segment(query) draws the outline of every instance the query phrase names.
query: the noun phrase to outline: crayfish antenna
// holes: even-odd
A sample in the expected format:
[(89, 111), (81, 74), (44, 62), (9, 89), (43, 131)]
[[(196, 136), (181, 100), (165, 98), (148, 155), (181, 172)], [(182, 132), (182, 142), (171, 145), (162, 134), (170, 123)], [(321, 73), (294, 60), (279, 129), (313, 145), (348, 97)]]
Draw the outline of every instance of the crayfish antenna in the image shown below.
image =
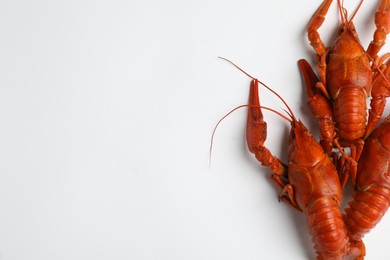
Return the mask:
[(218, 121), (213, 130), (210, 142), (209, 155), (209, 169), (211, 166), (211, 158), (213, 145), (214, 139), (215, 134), (218, 127), (223, 120), (235, 111), (243, 107), (249, 106), (247, 105), (240, 105), (230, 111), (226, 114)]
[(345, 24), (352, 21), (356, 15), (362, 5), (364, 1), (365, 0), (361, 0), (358, 6), (354, 12), (350, 19), (348, 19), (348, 13), (345, 7), (344, 6), (344, 0), (342, 1), (338, 0), (339, 11), (342, 23), (343, 24)]
[[(252, 79), (252, 84), (254, 82), (259, 83), (278, 97), (283, 103), (286, 106), (287, 110), (283, 109), (289, 117), (288, 117), (277, 111), (271, 108), (264, 106), (262, 106), (257, 102), (248, 104), (238, 106), (230, 111), (226, 114), (218, 121), (213, 130), (210, 142), (209, 159), (209, 169), (211, 166), (211, 158), (215, 134), (218, 127), (223, 120), (231, 114), (240, 108), (247, 107), (251, 109), (263, 109), (268, 110), (278, 115), (290, 123), (298, 121), (297, 120), (291, 109), (283, 98), (279, 94), (262, 82), (258, 80), (240, 67), (230, 60), (226, 58), (218, 56), (218, 58), (225, 60), (231, 64), (247, 76)], [(257, 89), (257, 83), (256, 85), (256, 91)], [(262, 113), (259, 110), (258, 113)]]
[(349, 22), (351, 22), (356, 15), (362, 4), (363, 4), (364, 0), (361, 0), (358, 6), (353, 14), (350, 19)]
[(291, 118), (293, 121), (297, 121), (295, 116), (291, 109), (288, 105), (286, 101), (275, 91), (264, 83), (252, 76), (247, 72), (232, 61), (226, 58), (219, 56), (217, 57), (230, 63), (231, 64), (243, 73), (253, 80), (257, 80), (260, 84), (270, 91), (280, 99), (286, 107), (289, 112), (290, 113), (287, 113)]
[(341, 23), (344, 24), (348, 21), (347, 12), (345, 8), (344, 7), (344, 1), (342, 1), (338, 0), (339, 11), (341, 20)]

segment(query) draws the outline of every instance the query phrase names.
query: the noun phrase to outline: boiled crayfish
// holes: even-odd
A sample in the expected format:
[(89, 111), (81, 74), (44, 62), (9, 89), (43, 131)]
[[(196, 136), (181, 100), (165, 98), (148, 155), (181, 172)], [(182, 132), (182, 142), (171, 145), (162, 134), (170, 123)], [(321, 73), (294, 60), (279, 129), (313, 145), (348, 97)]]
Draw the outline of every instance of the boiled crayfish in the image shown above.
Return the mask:
[[(311, 44), (316, 51), (319, 61), (317, 68), (319, 79), (314, 73), (307, 61), (302, 60), (298, 62), (306, 84), (308, 99), (308, 105), (320, 123), (321, 135), (321, 143), (327, 154), (331, 155), (340, 175), (342, 188), (345, 184), (349, 174), (356, 191), (353, 195), (353, 199), (345, 211), (344, 219), (350, 240), (351, 247), (358, 248), (362, 253), (360, 257), (364, 256), (365, 250), (362, 238), (378, 223), (389, 208), (390, 201), (390, 116), (376, 129), (377, 124), (381, 118), (386, 102), (386, 98), (390, 96), (390, 68), (388, 60), (390, 53), (379, 57), (378, 53), (385, 43), (386, 36), (390, 30), (390, 0), (381, 1), (375, 16), (376, 29), (373, 40), (365, 51), (361, 45), (357, 36), (352, 20), (356, 13), (349, 19), (346, 11), (338, 0), (342, 23), (339, 29), (339, 33), (334, 43), (330, 48), (326, 48), (321, 40), (317, 31), (322, 24), (332, 0), (325, 0), (313, 16), (307, 28), (308, 36)], [(366, 98), (372, 94), (368, 119), (366, 121)], [(335, 147), (342, 153), (341, 157), (331, 151)], [(346, 155), (343, 148), (350, 147), (350, 155)]]
[[(249, 98), (246, 137), (248, 148), (261, 164), (272, 171), (271, 179), (280, 189), (280, 199), (292, 207), (305, 213), (308, 227), (317, 255), (317, 259), (346, 259), (351, 260), (364, 259), (365, 247), (362, 238), (368, 232), (380, 221), (390, 205), (390, 116), (375, 130), (378, 123), (382, 116), (387, 98), (390, 94), (390, 53), (379, 57), (378, 53), (385, 44), (385, 40), (390, 30), (390, 0), (381, 0), (375, 16), (376, 30), (373, 39), (366, 50), (362, 47), (352, 22), (363, 1), (350, 18), (341, 1), (337, 1), (341, 20), (338, 35), (331, 47), (327, 48), (321, 39), (318, 30), (324, 21), (332, 0), (324, 0), (311, 19), (307, 28), (308, 38), (318, 57), (317, 76), (306, 60), (300, 60), (298, 64), (304, 78), (308, 96), (308, 106), (319, 122), (321, 135), (319, 144), (300, 120), (299, 122), (282, 98), (274, 92), (287, 106), (289, 118), (282, 115), (291, 125), (288, 147), (288, 165), (284, 163), (270, 152), (265, 145), (267, 134), (267, 126), (262, 113), (262, 109), (275, 110), (261, 106), (258, 94), (258, 84), (268, 87), (239, 68), (243, 72), (252, 78)], [(350, 175), (356, 191), (344, 214), (340, 212), (341, 191)], [(368, 118), (366, 100), (372, 96)]]
[[(336, 39), (330, 48), (326, 48), (320, 37), (318, 30), (324, 21), (332, 0), (324, 0), (313, 16), (308, 25), (307, 30), (308, 38), (318, 57), (318, 63), (317, 68), (319, 79), (306, 84), (309, 101), (308, 105), (320, 123), (321, 143), (327, 153), (331, 154), (333, 148), (338, 148), (342, 155), (338, 168), (339, 172), (347, 169), (342, 180), (344, 186), (349, 173), (355, 179), (357, 168), (357, 163), (363, 149), (364, 141), (370, 134), (380, 119), (384, 110), (385, 100), (390, 94), (390, 82), (385, 75), (387, 66), (385, 62), (389, 56), (388, 53), (379, 59), (378, 53), (385, 43), (386, 36), (390, 31), (390, 0), (381, 0), (375, 16), (376, 31), (373, 39), (366, 50), (362, 47), (353, 23), (353, 19), (362, 3), (350, 18), (342, 3), (338, 0), (338, 5), (341, 18), (341, 22)], [(312, 69), (304, 59), (298, 62), (304, 76), (312, 73)], [(366, 100), (370, 94), (372, 95), (369, 116), (367, 121), (367, 112)], [(342, 148), (350, 147), (350, 155), (346, 154)]]
[[(252, 78), (250, 89), (246, 133), (247, 147), (252, 152), (260, 163), (272, 171), (271, 180), (281, 190), (279, 198), (293, 208), (305, 213), (308, 227), (317, 255), (317, 259), (356, 259), (365, 253), (356, 247), (351, 247), (347, 231), (340, 208), (341, 196), (341, 187), (338, 174), (332, 161), (321, 146), (302, 122), (297, 120), (285, 101), (275, 92), (264, 84), (260, 82), (264, 86), (269, 89), (279, 97), (288, 108), (290, 119), (271, 109), (260, 105), (259, 97), (259, 81), (245, 73)], [(267, 125), (263, 117), (262, 109), (267, 109), (277, 113), (290, 122), (291, 128), (288, 143), (288, 164), (285, 164), (268, 150), (264, 144), (267, 137)], [(227, 60), (241, 70), (238, 66)]]

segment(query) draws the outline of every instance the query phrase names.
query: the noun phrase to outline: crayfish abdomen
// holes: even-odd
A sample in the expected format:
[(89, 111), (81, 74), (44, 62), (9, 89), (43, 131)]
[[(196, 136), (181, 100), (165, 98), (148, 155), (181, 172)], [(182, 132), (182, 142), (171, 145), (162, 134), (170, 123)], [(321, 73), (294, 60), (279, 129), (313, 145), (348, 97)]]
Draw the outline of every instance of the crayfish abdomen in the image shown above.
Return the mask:
[(334, 112), (334, 116), (339, 135), (342, 139), (347, 140), (353, 140), (357, 139), (362, 138), (365, 132), (366, 126), (367, 109), (366, 102), (366, 95), (361, 88), (351, 87), (346, 86), (339, 93), (337, 99), (335, 99), (333, 104)]
[(320, 259), (344, 259), (347, 253), (348, 247), (347, 247), (349, 239), (348, 239), (344, 223), (339, 208), (338, 202), (330, 197), (323, 197), (318, 199), (308, 207), (306, 208), (307, 216), (307, 222), (314, 246)]

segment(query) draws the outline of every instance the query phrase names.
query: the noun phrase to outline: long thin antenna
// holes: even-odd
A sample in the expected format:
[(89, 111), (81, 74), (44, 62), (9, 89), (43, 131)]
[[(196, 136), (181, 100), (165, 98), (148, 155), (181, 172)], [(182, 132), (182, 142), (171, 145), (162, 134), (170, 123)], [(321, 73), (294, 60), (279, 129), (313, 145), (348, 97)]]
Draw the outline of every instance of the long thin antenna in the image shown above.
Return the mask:
[[(290, 115), (294, 121), (297, 121), (295, 116), (294, 114), (288, 105), (285, 101), (279, 94), (269, 87), (264, 83), (258, 80), (257, 80), (260, 84), (266, 88), (274, 94), (281, 100), (288, 110)], [(243, 73), (252, 79), (255, 80), (256, 78), (252, 76), (236, 64), (230, 60), (226, 58), (218, 56), (218, 58), (222, 59), (230, 63), (231, 64)]]
[(346, 23), (345, 18), (345, 14), (343, 12), (344, 8), (343, 3), (344, 5), (344, 1), (340, 2), (342, 1), (338, 0), (339, 11), (341, 19), (342, 24), (345, 24)]
[(361, 6), (364, 0), (361, 0), (357, 8), (352, 16), (349, 21), (351, 22), (357, 13)]

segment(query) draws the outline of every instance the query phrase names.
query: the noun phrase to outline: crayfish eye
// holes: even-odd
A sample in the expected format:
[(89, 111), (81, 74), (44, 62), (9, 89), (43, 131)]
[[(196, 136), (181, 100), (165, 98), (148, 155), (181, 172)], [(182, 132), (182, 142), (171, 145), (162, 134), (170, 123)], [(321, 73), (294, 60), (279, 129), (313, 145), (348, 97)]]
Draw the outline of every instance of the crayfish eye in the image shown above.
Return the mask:
[(290, 134), (291, 139), (295, 139), (295, 131), (291, 131), (291, 136)]

